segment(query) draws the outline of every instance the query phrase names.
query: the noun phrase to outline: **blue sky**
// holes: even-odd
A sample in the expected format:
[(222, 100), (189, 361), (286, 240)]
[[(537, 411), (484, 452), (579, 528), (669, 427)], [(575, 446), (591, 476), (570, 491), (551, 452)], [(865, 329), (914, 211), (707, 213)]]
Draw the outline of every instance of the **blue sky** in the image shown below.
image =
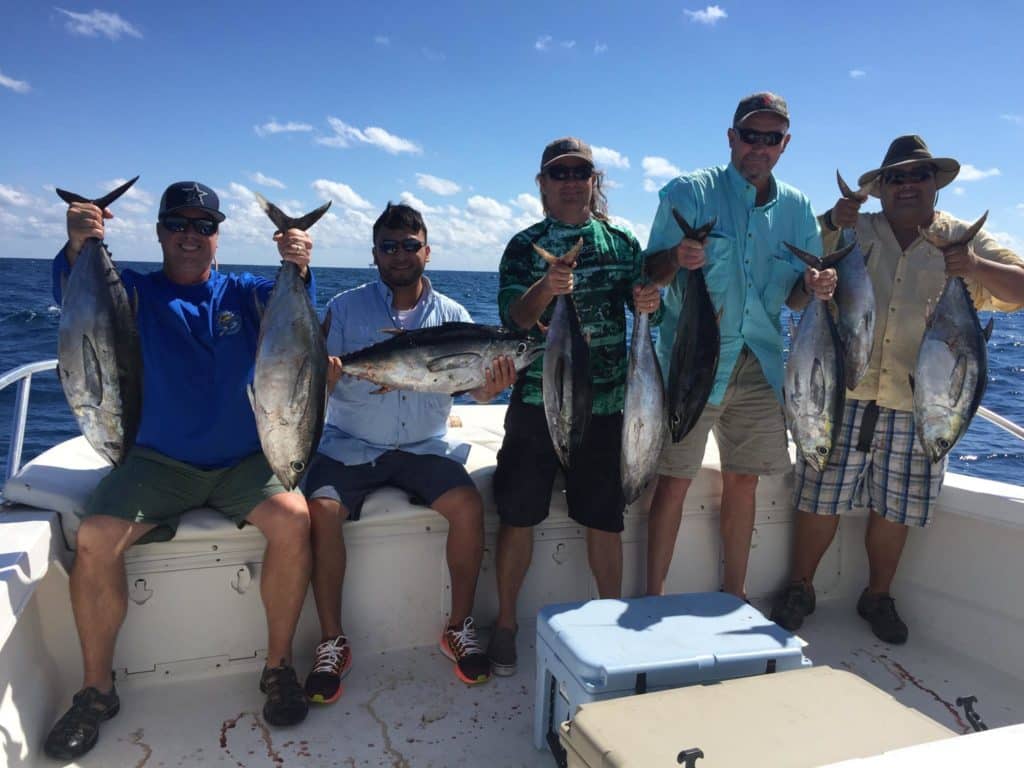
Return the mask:
[(879, 164), (891, 139), (902, 133), (920, 133), (935, 154), (955, 157), (965, 166), (959, 180), (940, 194), (939, 207), (969, 220), (990, 209), (988, 229), (1020, 253), (1024, 251), (1022, 46), (1024, 7), (1019, 3), (880, 2), (836, 3), (555, 2), (219, 3), (71, 2), (54, 5), (1, 1), (0, 15), (5, 33), (0, 55), (0, 254), (48, 259), (63, 242), (63, 206), (52, 192), (54, 185), (97, 196), (121, 179), (142, 174), (131, 196), (115, 203), (107, 239), (119, 259), (159, 260), (153, 228), (159, 194), (170, 181), (196, 178), (218, 189), (227, 215), (218, 250), (221, 263), (273, 263), (272, 225), (254, 206), (254, 189), (296, 214), (333, 198), (331, 213), (313, 229), (315, 264), (364, 267), (369, 262), (370, 224), (387, 201), (405, 199), (425, 210), (436, 269), (495, 269), (508, 237), (541, 217), (534, 178), (543, 146), (554, 137), (577, 134), (594, 145), (608, 178), (611, 213), (626, 220), (645, 245), (660, 186), (676, 173), (729, 161), (725, 133), (738, 98), (756, 90), (776, 90), (790, 102), (793, 138), (775, 173), (807, 193), (819, 213), (834, 204), (836, 167), (850, 180)]

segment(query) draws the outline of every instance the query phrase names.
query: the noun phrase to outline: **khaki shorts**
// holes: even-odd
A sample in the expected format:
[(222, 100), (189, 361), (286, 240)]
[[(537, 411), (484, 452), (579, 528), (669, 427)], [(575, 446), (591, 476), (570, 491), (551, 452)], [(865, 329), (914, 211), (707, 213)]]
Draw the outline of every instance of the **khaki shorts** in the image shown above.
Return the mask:
[(722, 471), (757, 476), (785, 473), (791, 467), (788, 451), (785, 421), (781, 404), (766, 379), (756, 355), (745, 347), (739, 356), (721, 405), (706, 405), (694, 428), (678, 444), (667, 438), (659, 460), (658, 474), (676, 478), (693, 479), (701, 468), (708, 435), (713, 429), (719, 449)]
[(84, 517), (100, 514), (140, 523), (153, 524), (158, 526), (143, 536), (139, 543), (170, 540), (174, 536), (182, 514), (191, 509), (208, 506), (222, 513), (241, 528), (254, 508), (270, 497), (286, 491), (271, 470), (262, 452), (250, 455), (232, 467), (203, 470), (143, 447), (134, 447), (129, 452), (123, 464), (115, 468), (101, 480), (87, 502)]

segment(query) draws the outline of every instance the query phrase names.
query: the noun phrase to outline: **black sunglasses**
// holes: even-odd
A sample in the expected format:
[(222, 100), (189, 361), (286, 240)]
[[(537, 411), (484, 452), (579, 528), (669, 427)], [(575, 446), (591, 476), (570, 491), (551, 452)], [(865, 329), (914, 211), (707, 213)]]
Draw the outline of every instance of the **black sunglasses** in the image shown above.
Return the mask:
[(594, 171), (592, 167), (588, 165), (573, 166), (555, 165), (550, 165), (545, 170), (545, 174), (553, 180), (559, 181), (563, 181), (571, 179), (580, 181), (589, 180), (593, 175)]
[(218, 228), (218, 222), (212, 219), (206, 218), (192, 218), (181, 216), (165, 216), (160, 219), (160, 223), (169, 231), (175, 233), (180, 233), (185, 231), (191, 223), (192, 228), (197, 234), (207, 237), (211, 236), (217, 232)]
[(932, 178), (935, 174), (935, 169), (930, 166), (924, 166), (905, 170), (898, 170), (894, 169), (885, 171), (882, 175), (882, 180), (885, 185), (899, 185), (909, 183), (920, 183)]
[(767, 146), (777, 146), (782, 142), (785, 136), (784, 132), (765, 132), (752, 129), (737, 128), (736, 131), (740, 138), (745, 144), (752, 145), (761, 144)]
[(379, 246), (379, 250), (386, 255), (393, 255), (397, 253), (399, 248), (408, 253), (415, 253), (424, 247), (425, 243), (415, 238), (410, 237), (401, 241), (390, 239), (386, 239), (382, 240)]

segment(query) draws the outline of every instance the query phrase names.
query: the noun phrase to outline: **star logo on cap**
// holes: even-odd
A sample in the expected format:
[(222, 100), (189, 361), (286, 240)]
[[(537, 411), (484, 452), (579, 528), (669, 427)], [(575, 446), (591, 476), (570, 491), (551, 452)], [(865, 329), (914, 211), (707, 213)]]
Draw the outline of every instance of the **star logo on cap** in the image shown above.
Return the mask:
[(190, 205), (196, 205), (200, 207), (204, 207), (204, 199), (209, 193), (204, 191), (198, 187), (198, 184), (194, 183), (192, 188), (187, 188), (182, 191), (186, 194), (185, 202)]

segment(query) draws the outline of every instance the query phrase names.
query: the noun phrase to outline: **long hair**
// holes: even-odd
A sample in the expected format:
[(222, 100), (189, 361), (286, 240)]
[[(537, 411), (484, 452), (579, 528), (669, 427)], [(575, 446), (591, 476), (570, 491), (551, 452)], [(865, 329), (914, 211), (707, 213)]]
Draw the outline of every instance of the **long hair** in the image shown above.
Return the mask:
[[(608, 208), (607, 199), (603, 189), (604, 172), (599, 170), (595, 167), (593, 170), (593, 177), (592, 194), (590, 204), (590, 210), (593, 217), (602, 221), (608, 221)], [(540, 191), (541, 202), (545, 215), (549, 215), (548, 205), (543, 190), (540, 186), (540, 181), (543, 175), (543, 170), (534, 177)]]

